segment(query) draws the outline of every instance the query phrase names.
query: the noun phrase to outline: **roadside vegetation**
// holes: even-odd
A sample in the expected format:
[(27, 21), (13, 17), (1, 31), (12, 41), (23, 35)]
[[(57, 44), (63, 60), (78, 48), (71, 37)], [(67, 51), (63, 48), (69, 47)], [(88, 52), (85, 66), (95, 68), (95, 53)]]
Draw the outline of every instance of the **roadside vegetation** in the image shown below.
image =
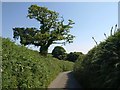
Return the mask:
[(45, 57), (40, 55), (39, 52), (31, 50), (23, 46), (19, 45), (17, 45), (13, 42), (8, 39), (2, 38), (2, 88), (19, 88), (17, 89), (24, 88), (46, 88), (50, 83), (59, 73), (63, 71), (72, 70), (73, 66), (73, 63), (71, 62), (61, 60), (61, 61), (55, 58), (54, 58), (50, 55), (49, 55)]
[(102, 42), (98, 45), (91, 49), (83, 59), (76, 62), (74, 66), (74, 71), (75, 75), (80, 82), (83, 87), (86, 88), (116, 88), (120, 89), (120, 29), (119, 29), (113, 34), (113, 36), (111, 32), (111, 34), (106, 40)]

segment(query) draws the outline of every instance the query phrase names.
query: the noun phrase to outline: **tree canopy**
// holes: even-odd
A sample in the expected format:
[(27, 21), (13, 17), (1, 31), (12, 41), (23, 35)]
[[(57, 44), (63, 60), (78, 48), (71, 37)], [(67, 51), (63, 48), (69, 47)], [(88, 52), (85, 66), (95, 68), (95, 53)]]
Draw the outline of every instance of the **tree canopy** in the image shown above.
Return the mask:
[[(21, 27), (23, 28), (17, 27), (13, 28), (14, 33), (14, 37), (12, 38), (16, 39), (20, 38), (20, 43), (24, 45), (28, 45), (31, 44), (36, 46), (40, 46), (40, 53), (44, 55), (46, 55), (48, 51), (48, 47), (52, 44), (61, 44), (72, 43), (73, 41), (74, 36), (70, 34), (70, 28), (71, 30), (72, 26), (74, 23), (71, 19), (70, 21), (69, 19), (67, 24), (64, 23), (64, 18), (59, 15), (59, 13), (48, 9), (49, 8), (43, 7), (42, 7), (35, 5), (31, 5), (28, 9), (28, 13), (27, 17), (30, 19), (34, 19), (38, 21), (40, 25), (40, 28), (38, 28), (32, 27), (30, 28), (26, 27), (28, 28)], [(61, 42), (58, 42), (59, 41)]]
[(60, 46), (56, 46), (53, 50), (52, 53), (53, 57), (57, 58), (61, 60), (63, 60), (65, 58), (66, 54), (66, 50), (64, 48)]

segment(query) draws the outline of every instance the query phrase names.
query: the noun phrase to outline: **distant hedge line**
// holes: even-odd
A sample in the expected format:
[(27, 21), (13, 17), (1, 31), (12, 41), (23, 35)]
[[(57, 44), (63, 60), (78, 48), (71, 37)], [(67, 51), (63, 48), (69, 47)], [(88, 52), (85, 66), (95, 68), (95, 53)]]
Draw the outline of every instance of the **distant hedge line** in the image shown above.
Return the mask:
[(88, 88), (116, 88), (120, 89), (120, 30), (118, 29), (116, 33), (113, 35), (109, 36), (106, 40), (102, 42), (97, 46), (96, 46), (88, 52), (88, 54), (84, 57), (85, 58), (81, 61), (76, 62), (74, 69), (75, 74), (76, 76), (79, 80), (83, 87)]
[(70, 70), (74, 69), (73, 68), (73, 63), (66, 61), (61, 61), (51, 57), (51, 56), (46, 57), (40, 56), (40, 54), (36, 51), (30, 50), (23, 46), (17, 45), (13, 42), (8, 39), (2, 38), (2, 88), (16, 88), (20, 89), (21, 88), (46, 88), (50, 83), (56, 76), (60, 72)]

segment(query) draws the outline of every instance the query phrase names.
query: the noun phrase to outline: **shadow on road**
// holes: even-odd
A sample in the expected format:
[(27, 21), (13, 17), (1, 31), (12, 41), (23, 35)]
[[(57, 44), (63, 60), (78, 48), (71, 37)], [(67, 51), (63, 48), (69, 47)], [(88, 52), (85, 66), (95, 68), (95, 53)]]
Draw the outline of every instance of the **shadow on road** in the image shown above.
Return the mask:
[(65, 87), (65, 88), (69, 89), (67, 88), (81, 88), (81, 87), (75, 78), (73, 72), (68, 72), (67, 75), (68, 79), (66, 84)]

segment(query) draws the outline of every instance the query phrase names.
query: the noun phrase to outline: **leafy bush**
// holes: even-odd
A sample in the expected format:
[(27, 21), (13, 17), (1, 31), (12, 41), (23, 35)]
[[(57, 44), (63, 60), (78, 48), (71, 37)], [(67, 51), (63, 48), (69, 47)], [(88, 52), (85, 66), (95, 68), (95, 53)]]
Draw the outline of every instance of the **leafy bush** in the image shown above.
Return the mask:
[(66, 60), (74, 62), (80, 59), (81, 60), (83, 58), (84, 54), (80, 52), (69, 52), (71, 53), (67, 54), (67, 56)]
[(75, 66), (74, 67), (74, 71), (76, 76), (79, 80), (83, 87), (90, 88), (116, 88), (120, 89), (120, 30), (118, 29), (116, 33), (113, 35), (109, 36), (106, 40), (102, 42), (97, 46), (96, 46), (88, 52), (88, 53), (85, 57), (83, 61), (80, 61), (76, 62)]
[(57, 58), (61, 60), (65, 59), (66, 55), (66, 52), (64, 48), (60, 46), (56, 46), (53, 50), (52, 53), (53, 57)]
[(3, 37), (2, 42), (2, 87), (5, 88), (39, 88), (46, 88), (50, 83), (56, 76), (60, 72), (70, 70), (72, 70), (73, 64), (73, 63), (66, 61), (61, 61), (51, 57), (50, 55), (46, 57), (40, 56), (40, 54), (36, 51), (31, 50), (26, 48), (26, 47), (20, 45), (16, 45), (8, 39), (4, 39)]

